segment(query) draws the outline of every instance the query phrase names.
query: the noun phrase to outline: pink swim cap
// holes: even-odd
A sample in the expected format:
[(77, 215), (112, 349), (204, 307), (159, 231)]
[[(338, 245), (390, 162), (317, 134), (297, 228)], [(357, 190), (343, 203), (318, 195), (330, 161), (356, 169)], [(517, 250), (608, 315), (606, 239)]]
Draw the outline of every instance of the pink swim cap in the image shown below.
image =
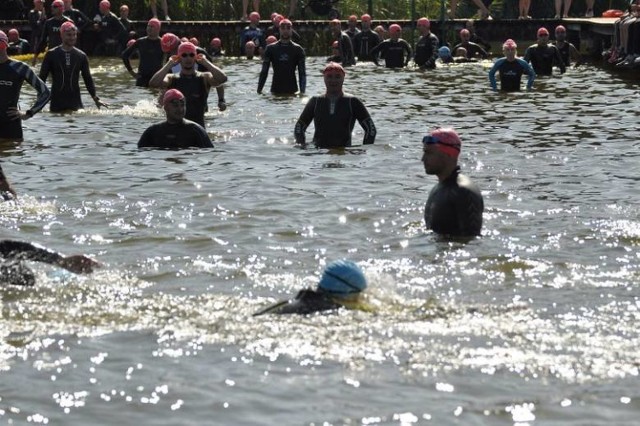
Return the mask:
[(161, 48), (164, 53), (169, 53), (176, 49), (180, 43), (180, 39), (175, 35), (171, 33), (167, 33), (162, 36), (161, 41)]
[(402, 29), (399, 24), (392, 24), (389, 28), (389, 32), (392, 33), (399, 33), (403, 30)]
[(191, 53), (195, 55), (197, 53), (197, 49), (195, 45), (193, 43), (189, 42), (183, 42), (185, 43), (181, 43), (179, 47), (177, 52), (178, 56), (180, 56), (185, 53)]
[(514, 40), (511, 39), (507, 39), (503, 44), (503, 48), (513, 49), (517, 48), (517, 46)]
[(345, 75), (345, 71), (343, 67), (338, 63), (334, 62), (330, 62), (330, 63), (326, 65), (323, 71), (323, 75), (332, 72), (338, 72), (342, 74), (343, 75)]
[(423, 144), (428, 145), (434, 144), (436, 149), (453, 158), (458, 158), (461, 148), (461, 141), (456, 131), (451, 128), (439, 128), (434, 130), (428, 135), (423, 138)]
[(292, 22), (288, 19), (284, 18), (286, 19), (282, 19), (279, 23), (280, 27), (282, 25), (287, 25), (292, 26)]
[(7, 36), (4, 32), (0, 30), (0, 50), (6, 50), (8, 47), (9, 41)]
[(555, 33), (559, 33), (559, 32), (561, 33), (566, 32), (566, 28), (564, 26), (560, 25), (558, 25), (555, 29)]
[(372, 20), (371, 16), (368, 14), (363, 14), (361, 17), (361, 21), (371, 22)]
[(161, 25), (161, 21), (156, 18), (153, 18), (149, 20), (147, 25), (155, 28), (160, 29)]
[(253, 22), (257, 22), (260, 21), (260, 17), (259, 13), (254, 11), (249, 16), (249, 20)]
[(218, 38), (213, 38), (210, 43), (211, 46), (216, 47), (221, 47), (222, 44), (220, 39)]
[(460, 37), (462, 38), (464, 36), (470, 36), (470, 34), (469, 30), (465, 29), (462, 29), (460, 32)]
[(13, 28), (8, 31), (8, 36), (11, 37), (19, 38), (19, 33), (17, 29)]
[(350, 17), (349, 15), (348, 21), (353, 22), (357, 22), (358, 19), (356, 15), (351, 15)]
[(60, 27), (59, 31), (61, 35), (66, 32), (69, 31), (77, 31), (77, 28), (73, 22), (69, 21), (65, 22), (60, 26)]
[(165, 92), (165, 93), (163, 97), (163, 106), (164, 106), (168, 103), (174, 100), (180, 100), (185, 99), (185, 96), (179, 90), (175, 89), (170, 89)]
[(549, 34), (548, 30), (546, 28), (542, 27), (540, 28), (539, 28), (537, 32), (537, 36), (540, 37), (545, 35), (548, 36)]
[(107, 0), (103, 0), (99, 3), (99, 7), (101, 10), (106, 9), (104, 10), (109, 10), (111, 6), (110, 2)]
[(56, 0), (52, 2), (51, 7), (54, 8), (64, 8), (64, 4), (62, 0)]
[(245, 47), (254, 47), (256, 46), (254, 42), (250, 40), (246, 42)]
[(189, 42), (195, 45), (196, 47), (199, 46), (199, 40), (197, 38), (193, 37), (189, 39)]
[(423, 17), (419, 19), (418, 18), (417, 25), (419, 26), (423, 26), (430, 27), (430, 22), (428, 18), (424, 17)]
[(266, 39), (266, 44), (269, 45), (277, 42), (277, 38), (275, 36), (271, 35)]

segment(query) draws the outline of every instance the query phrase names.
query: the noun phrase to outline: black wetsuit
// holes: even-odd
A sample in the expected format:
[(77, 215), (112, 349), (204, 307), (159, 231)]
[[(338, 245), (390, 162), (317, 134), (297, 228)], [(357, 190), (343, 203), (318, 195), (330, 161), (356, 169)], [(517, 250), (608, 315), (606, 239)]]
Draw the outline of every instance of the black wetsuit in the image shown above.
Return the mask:
[(119, 51), (121, 50), (122, 42), (126, 37), (127, 31), (116, 15), (109, 11), (106, 15), (99, 15), (95, 18), (99, 20), (98, 24), (99, 30), (99, 36), (101, 43), (96, 49), (96, 51), (108, 56), (113, 55), (119, 55)]
[(455, 54), (457, 49), (463, 47), (466, 51), (466, 58), (471, 59), (479, 57), (483, 59), (487, 59), (489, 55), (481, 46), (475, 43), (471, 42), (462, 42), (453, 47), (452, 51), (455, 56)]
[(41, 110), (49, 100), (50, 96), (50, 92), (44, 82), (38, 78), (34, 71), (29, 66), (22, 62), (9, 59), (8, 61), (0, 64), (0, 139), (13, 139), (20, 140), (23, 136), (21, 119), (10, 120), (7, 115), (7, 112), (10, 107), (17, 107), (23, 82), (26, 81), (37, 91), (37, 98), (36, 102), (29, 110), (33, 115)]
[[(280, 35), (279, 28), (276, 27), (272, 25), (265, 30), (265, 39), (272, 35), (278, 39), (279, 40), (280, 39)], [(300, 35), (294, 30), (292, 30), (291, 35), (291, 40), (296, 43), (299, 43), (301, 39)]]
[(83, 32), (90, 25), (92, 21), (88, 18), (86, 14), (79, 10), (74, 8), (63, 11), (63, 15), (67, 17), (73, 21), (80, 32)]
[(271, 93), (278, 94), (295, 94), (298, 90), (298, 86), (295, 75), (295, 71), (297, 66), (300, 83), (300, 91), (305, 93), (306, 85), (305, 52), (301, 46), (293, 42), (283, 43), (282, 40), (270, 45), (265, 49), (263, 62), (258, 84), (258, 92), (261, 93), (266, 82), (269, 70), (271, 64), (273, 64), (273, 75), (271, 87)]
[[(575, 48), (572, 44), (568, 42), (564, 42), (561, 48), (558, 46), (557, 41), (554, 45), (558, 50), (560, 54), (560, 56), (565, 65), (565, 67), (569, 67), (571, 64), (571, 56), (572, 46), (574, 50)], [(580, 62), (579, 60), (576, 64), (576, 66), (578, 66)]]
[(196, 71), (193, 75), (174, 74), (170, 75), (170, 80), (168, 85), (168, 89), (176, 88), (185, 96), (186, 104), (186, 111), (185, 118), (195, 122), (205, 127), (204, 115), (207, 110), (207, 104), (209, 89), (202, 72)]
[(294, 132), (296, 143), (305, 144), (305, 130), (313, 120), (315, 129), (313, 141), (318, 148), (337, 148), (351, 146), (351, 134), (357, 119), (365, 132), (363, 144), (373, 144), (376, 136), (376, 129), (372, 119), (365, 106), (358, 98), (348, 95), (344, 95), (336, 99), (332, 110), (332, 101), (324, 95), (312, 97), (306, 105), (295, 126)]
[(340, 53), (341, 60), (342, 66), (351, 66), (356, 64), (353, 47), (352, 44), (351, 39), (346, 33), (341, 31), (339, 36), (337, 40)]
[(11, 56), (12, 55), (20, 55), (24, 54), (31, 53), (31, 46), (29, 42), (25, 39), (19, 39), (14, 42), (10, 42), (7, 49), (7, 54)]
[(353, 29), (348, 28), (348, 29), (344, 31), (350, 38), (353, 44), (354, 37), (361, 32), (361, 30), (357, 28), (353, 28)]
[(256, 316), (266, 314), (309, 314), (322, 311), (338, 309), (343, 306), (335, 301), (328, 293), (307, 289), (299, 291), (293, 300), (283, 301), (262, 310), (253, 315)]
[(457, 167), (449, 177), (435, 186), (431, 191), (425, 206), (424, 216), (426, 227), (439, 234), (454, 236), (480, 236), (482, 225), (482, 217), (484, 206), (483, 199), (479, 189), (467, 176), (461, 174)]
[(361, 31), (354, 36), (353, 41), (353, 45), (354, 51), (359, 61), (373, 61), (373, 56), (372, 58), (371, 52), (381, 41), (379, 35), (370, 29)]
[(61, 261), (64, 257), (60, 254), (39, 246), (32, 244), (18, 241), (8, 240), (0, 240), (0, 257), (10, 261), (0, 263), (0, 284), (9, 284), (27, 286), (33, 286), (35, 283), (35, 276), (21, 261), (25, 260), (42, 262), (50, 264), (56, 264)]
[(500, 75), (500, 91), (510, 92), (519, 91), (521, 83), (521, 78), (524, 73), (528, 75), (527, 89), (531, 89), (536, 75), (532, 67), (527, 62), (520, 58), (517, 58), (513, 61), (509, 61), (504, 57), (497, 60), (489, 72), (489, 79), (493, 90), (497, 90), (497, 83), (495, 77), (497, 71)]
[(470, 41), (479, 45), (488, 53), (491, 51), (491, 45), (478, 35), (477, 33), (473, 32), (470, 37)]
[(551, 76), (553, 67), (554, 65), (559, 67), (562, 75), (566, 70), (566, 66), (560, 55), (560, 53), (556, 46), (550, 44), (542, 45), (535, 44), (526, 48), (524, 59), (525, 61), (530, 62), (537, 75)]
[(42, 52), (47, 48), (50, 50), (61, 44), (60, 26), (66, 22), (73, 22), (71, 19), (63, 15), (60, 19), (54, 17), (50, 18), (45, 21), (39, 44), (34, 53), (38, 54)]
[(412, 56), (412, 49), (408, 42), (403, 39), (399, 39), (396, 41), (389, 39), (382, 42), (371, 51), (371, 55), (373, 56), (373, 61), (378, 65), (379, 65), (377, 56), (379, 52), (381, 58), (385, 60), (385, 64), (387, 68), (401, 68), (406, 66)]
[(160, 38), (152, 39), (145, 36), (137, 39), (134, 43), (123, 51), (122, 55), (122, 59), (127, 70), (133, 71), (130, 61), (132, 54), (137, 51), (139, 58), (139, 62), (136, 80), (136, 86), (144, 87), (148, 87), (149, 82), (155, 73), (162, 68), (164, 61), (164, 54), (162, 50)]
[(245, 46), (248, 41), (253, 41), (256, 47), (256, 49), (260, 48), (264, 48), (266, 45), (264, 32), (259, 28), (250, 25), (244, 28), (240, 36), (240, 50), (242, 57), (246, 54), (245, 50)]
[(41, 67), (39, 76), (45, 83), (50, 73), (52, 76), (52, 90), (50, 112), (75, 111), (83, 108), (79, 83), (79, 78), (81, 74), (87, 90), (93, 99), (96, 95), (96, 91), (93, 79), (91, 75), (87, 56), (84, 52), (74, 47), (67, 51), (60, 46), (47, 52), (45, 56)]
[(195, 122), (188, 120), (184, 120), (181, 123), (173, 124), (166, 122), (155, 124), (146, 129), (142, 135), (138, 143), (138, 148), (182, 149), (191, 148), (212, 148), (213, 145), (204, 128)]
[(438, 51), (439, 39), (435, 34), (431, 33), (420, 37), (416, 44), (414, 61), (416, 65), (421, 68), (432, 69), (436, 67), (436, 61), (438, 57)]
[(44, 10), (40, 11), (33, 9), (28, 13), (28, 19), (31, 30), (31, 45), (35, 50), (39, 46), (43, 31), (46, 20), (46, 14)]

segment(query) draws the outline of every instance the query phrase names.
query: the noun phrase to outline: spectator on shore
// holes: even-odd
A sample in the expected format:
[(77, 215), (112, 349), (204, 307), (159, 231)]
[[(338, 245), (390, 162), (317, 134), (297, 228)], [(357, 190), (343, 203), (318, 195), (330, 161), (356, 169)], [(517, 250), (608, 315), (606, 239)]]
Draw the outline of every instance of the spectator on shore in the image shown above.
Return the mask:
[[(518, 4), (519, 14), (518, 19), (532, 19), (529, 13), (530, 8), (531, 0), (519, 0)], [(586, 0), (589, 1), (591, 0)]]
[[(152, 17), (158, 19), (156, 0), (149, 0), (151, 12), (152, 12)], [(165, 15), (165, 20), (167, 21), (171, 21), (168, 10), (168, 5), (167, 0), (161, 0), (162, 4), (162, 8)]]
[[(481, 19), (487, 19), (491, 20), (490, 12), (486, 5), (484, 4), (482, 0), (472, 0), (474, 4), (478, 7)], [(456, 13), (458, 0), (450, 0), (450, 6), (449, 19), (456, 19)]]
[[(249, 0), (242, 0), (242, 16), (241, 20), (246, 22), (248, 15), (248, 10)], [(259, 13), (260, 0), (252, 0), (253, 12), (251, 13)]]
[(372, 20), (370, 15), (364, 13), (361, 17), (362, 30), (355, 35), (353, 39), (353, 44), (354, 52), (359, 61), (372, 61), (371, 50), (381, 42), (380, 36), (371, 29)]
[(573, 0), (555, 0), (555, 14), (554, 19), (563, 19), (568, 17), (569, 11), (571, 7), (572, 1)]

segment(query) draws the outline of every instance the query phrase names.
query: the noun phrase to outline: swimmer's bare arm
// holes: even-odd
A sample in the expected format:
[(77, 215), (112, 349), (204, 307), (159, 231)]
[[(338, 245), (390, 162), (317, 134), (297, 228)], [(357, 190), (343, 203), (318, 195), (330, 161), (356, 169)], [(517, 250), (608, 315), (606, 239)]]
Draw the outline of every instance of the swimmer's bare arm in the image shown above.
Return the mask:
[(168, 88), (170, 81), (169, 75), (171, 70), (178, 62), (178, 56), (172, 56), (166, 64), (158, 71), (154, 75), (149, 82), (149, 87), (156, 88)]
[(210, 87), (216, 87), (223, 84), (227, 81), (227, 76), (224, 71), (212, 63), (203, 55), (198, 55), (197, 59), (197, 63), (202, 65), (209, 73), (204, 75)]

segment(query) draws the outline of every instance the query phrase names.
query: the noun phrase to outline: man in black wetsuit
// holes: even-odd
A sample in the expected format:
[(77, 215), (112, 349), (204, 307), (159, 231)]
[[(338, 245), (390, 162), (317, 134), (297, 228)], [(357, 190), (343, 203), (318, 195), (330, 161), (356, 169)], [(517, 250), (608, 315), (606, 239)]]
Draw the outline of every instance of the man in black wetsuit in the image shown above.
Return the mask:
[(259, 311), (254, 316), (269, 314), (307, 314), (338, 309), (343, 307), (364, 310), (372, 310), (360, 302), (361, 293), (367, 288), (367, 282), (363, 272), (356, 263), (346, 260), (331, 262), (324, 270), (316, 290), (308, 289), (300, 290), (294, 299), (282, 301)]
[[(14, 140), (21, 141), (23, 137), (22, 121), (30, 118), (44, 107), (50, 98), (50, 92), (43, 81), (39, 79), (33, 70), (26, 64), (9, 58), (7, 52), (9, 42), (6, 34), (0, 30), (0, 140)], [(31, 108), (25, 111), (18, 110), (18, 104), (21, 88), (25, 80), (37, 91), (37, 100)]]
[[(144, 87), (148, 87), (150, 80), (156, 72), (162, 68), (163, 64), (164, 56), (159, 35), (161, 27), (161, 23), (157, 18), (152, 18), (148, 23), (146, 29), (147, 36), (139, 38), (122, 52), (122, 59), (126, 68), (133, 77), (136, 78), (136, 86)], [(130, 62), (130, 58), (137, 50), (139, 58), (138, 72), (134, 72)]]
[(557, 47), (553, 45), (549, 44), (549, 33), (547, 29), (542, 27), (538, 30), (537, 35), (538, 39), (536, 44), (530, 46), (525, 50), (524, 60), (531, 63), (536, 75), (551, 76), (554, 65), (559, 67), (561, 74), (562, 74), (567, 70), (564, 62)]
[(558, 50), (563, 61), (566, 67), (570, 67), (572, 60), (576, 61), (574, 67), (578, 67), (582, 62), (580, 54), (576, 47), (571, 43), (566, 40), (567, 36), (567, 32), (565, 27), (559, 24), (555, 29), (555, 42), (552, 44), (555, 45)]
[(313, 143), (319, 148), (341, 148), (351, 146), (351, 134), (357, 119), (364, 131), (363, 144), (373, 144), (376, 136), (376, 129), (373, 121), (365, 106), (358, 98), (343, 93), (343, 86), (345, 75), (344, 69), (338, 63), (330, 63), (325, 68), (323, 73), (326, 90), (324, 95), (311, 97), (295, 125), (294, 134), (297, 144), (305, 145), (305, 130), (313, 120), (315, 128)]
[(35, 276), (21, 261), (36, 261), (50, 264), (61, 267), (73, 273), (91, 273), (94, 268), (100, 267), (99, 263), (88, 257), (83, 255), (78, 255), (66, 256), (38, 245), (19, 241), (7, 240), (0, 240), (0, 257), (10, 262), (0, 263), (0, 284), (7, 284), (25, 286), (33, 286), (35, 283)]
[(354, 51), (359, 61), (373, 61), (373, 58), (370, 52), (382, 41), (376, 32), (374, 32), (371, 28), (372, 19), (370, 15), (364, 13), (361, 17), (362, 30), (353, 37), (353, 45)]
[(79, 79), (81, 74), (87, 90), (98, 108), (107, 105), (101, 101), (97, 94), (89, 66), (87, 55), (75, 47), (77, 40), (77, 27), (70, 21), (63, 24), (60, 29), (62, 44), (46, 53), (41, 67), (39, 76), (45, 83), (50, 73), (52, 77), (52, 87), (50, 112), (76, 111), (84, 108), (81, 98)]
[(417, 20), (417, 28), (420, 33), (420, 38), (416, 44), (415, 51), (414, 64), (423, 69), (434, 69), (436, 66), (436, 61), (438, 57), (438, 50), (439, 40), (437, 36), (430, 32), (430, 22), (425, 16)]
[(34, 8), (29, 11), (28, 15), (28, 19), (31, 31), (31, 36), (30, 43), (33, 50), (37, 49), (40, 43), (41, 38), (45, 23), (47, 19), (46, 13), (44, 9), (44, 0), (33, 0)]
[(352, 43), (351, 39), (347, 33), (342, 31), (341, 27), (341, 23), (339, 19), (335, 19), (330, 22), (330, 30), (332, 35), (332, 39), (338, 42), (339, 54), (343, 66), (351, 66), (356, 64)]
[(303, 48), (291, 40), (292, 30), (292, 23), (287, 19), (283, 19), (280, 23), (279, 27), (280, 31), (280, 40), (265, 49), (262, 67), (259, 78), (257, 92), (261, 94), (267, 79), (270, 67), (273, 65), (273, 75), (271, 87), (271, 93), (282, 95), (291, 95), (298, 92), (298, 85), (296, 81), (295, 72), (297, 67), (300, 87), (300, 93), (304, 93), (306, 88), (306, 84), (305, 53)]
[(428, 175), (436, 175), (439, 182), (431, 191), (425, 206), (424, 219), (427, 228), (439, 234), (458, 237), (470, 237), (481, 235), (482, 217), (484, 206), (483, 199), (479, 189), (468, 177), (460, 173), (460, 169), (457, 163), (461, 147), (461, 140), (455, 131), (450, 128), (440, 128), (434, 130), (423, 139), (423, 153), (422, 160), (425, 171)]
[(408, 42), (401, 38), (402, 28), (397, 24), (392, 24), (389, 28), (389, 39), (382, 42), (371, 51), (374, 63), (379, 66), (378, 57), (380, 53), (380, 57), (385, 60), (385, 66), (388, 68), (402, 68), (407, 65), (412, 56), (412, 49)]
[(348, 22), (347, 24), (348, 26), (345, 32), (350, 38), (353, 44), (354, 37), (359, 33), (360, 33), (360, 29), (357, 27), (358, 19), (356, 15), (352, 15), (348, 17)]
[(39, 44), (35, 46), (34, 55), (32, 61), (32, 65), (35, 66), (40, 53), (44, 51), (46, 47), (50, 50), (61, 44), (60, 27), (66, 22), (73, 22), (71, 19), (63, 15), (64, 8), (64, 4), (62, 0), (55, 0), (51, 5), (51, 11), (53, 16), (45, 21)]
[(138, 143), (138, 148), (182, 149), (191, 148), (212, 148), (213, 146), (204, 128), (195, 122), (185, 119), (185, 97), (178, 89), (168, 89), (163, 96), (163, 106), (166, 116), (166, 121), (161, 123), (155, 124), (145, 130)]
[(8, 31), (9, 45), (7, 52), (10, 55), (19, 55), (31, 53), (31, 45), (26, 39), (20, 38), (20, 34), (18, 30), (13, 28)]
[[(188, 41), (178, 47), (177, 55), (171, 57), (169, 61), (153, 76), (149, 83), (149, 87), (158, 88), (176, 88), (186, 96), (186, 118), (205, 127), (204, 115), (207, 110), (208, 95), (211, 87), (219, 87), (227, 81), (227, 76), (223, 71), (208, 60), (205, 55), (198, 54), (196, 46)], [(172, 68), (180, 63), (180, 73), (171, 73)], [(197, 71), (197, 65), (203, 66), (206, 72)], [(224, 103), (224, 97), (218, 103)]]
[(73, 0), (63, 0), (64, 4), (64, 10), (63, 15), (71, 19), (77, 27), (80, 35), (84, 31), (91, 25), (91, 21), (85, 13), (80, 10), (73, 7)]
[(452, 48), (453, 52), (455, 52), (460, 48), (464, 48), (466, 52), (466, 58), (469, 59), (477, 59), (475, 58), (488, 59), (488, 53), (479, 45), (470, 41), (471, 35), (470, 31), (465, 28), (461, 30), (459, 34), (461, 42)]
[(99, 54), (105, 56), (120, 56), (123, 41), (127, 36), (127, 30), (115, 14), (110, 11), (111, 3), (107, 0), (102, 0), (99, 4), (99, 13), (94, 18), (94, 28), (98, 33), (100, 43), (96, 46), (94, 54)]

